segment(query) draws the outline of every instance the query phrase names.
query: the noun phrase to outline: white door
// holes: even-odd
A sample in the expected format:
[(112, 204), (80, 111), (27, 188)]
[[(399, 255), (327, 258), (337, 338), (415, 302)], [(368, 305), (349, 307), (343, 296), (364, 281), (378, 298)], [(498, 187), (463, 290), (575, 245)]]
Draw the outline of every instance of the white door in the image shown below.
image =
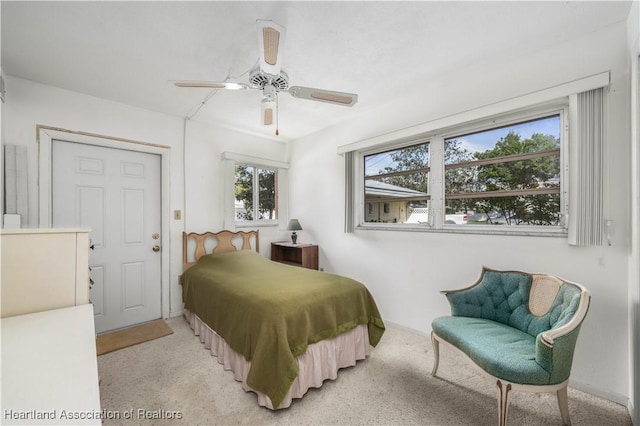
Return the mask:
[(94, 248), (90, 253), (90, 276), (93, 282), (90, 292), (90, 299), (94, 306), (96, 332), (103, 332), (157, 319), (161, 317), (161, 264), (160, 243), (161, 222), (160, 155), (154, 154), (56, 140), (52, 141), (52, 223), (54, 227), (91, 227), (89, 237)]

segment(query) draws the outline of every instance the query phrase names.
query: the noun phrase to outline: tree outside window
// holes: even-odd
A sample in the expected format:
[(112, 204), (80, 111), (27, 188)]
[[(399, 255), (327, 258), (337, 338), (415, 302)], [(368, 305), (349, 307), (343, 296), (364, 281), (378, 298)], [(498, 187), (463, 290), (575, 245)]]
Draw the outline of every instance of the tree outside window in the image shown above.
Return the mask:
[(469, 213), (469, 224), (478, 223), (509, 225), (537, 225), (556, 226), (560, 224), (561, 215), (560, 186), (560, 115), (552, 116), (460, 136), (445, 139), (445, 214)]
[(256, 167), (248, 165), (236, 164), (235, 171), (235, 179), (236, 221), (269, 220), (277, 219), (277, 171), (272, 169)]
[[(442, 224), (465, 226), (483, 224), (487, 225), (555, 227), (562, 225), (561, 177), (561, 112), (555, 112), (509, 124), (461, 133), (453, 136), (437, 135), (404, 147), (364, 155), (364, 222), (372, 222), (441, 225), (433, 217), (434, 211), (442, 215)], [(430, 149), (442, 149), (442, 164), (430, 164)], [(432, 199), (432, 184), (443, 182), (444, 198)]]

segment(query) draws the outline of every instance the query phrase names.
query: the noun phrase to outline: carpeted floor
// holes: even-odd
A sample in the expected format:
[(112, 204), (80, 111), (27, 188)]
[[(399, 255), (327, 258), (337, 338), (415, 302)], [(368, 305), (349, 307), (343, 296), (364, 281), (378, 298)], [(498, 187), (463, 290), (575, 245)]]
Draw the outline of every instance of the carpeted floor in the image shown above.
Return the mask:
[[(120, 417), (116, 419), (104, 418), (104, 424), (203, 425), (262, 425), (272, 424), (303, 425), (307, 424), (338, 425), (495, 425), (497, 421), (497, 389), (456, 355), (442, 348), (438, 379), (430, 376), (433, 360), (430, 340), (425, 336), (389, 325), (382, 341), (367, 360), (359, 361), (355, 367), (341, 370), (336, 381), (325, 381), (323, 388), (310, 390), (302, 399), (294, 401), (290, 408), (274, 412), (257, 406), (255, 394), (244, 392), (240, 384), (206, 350), (182, 317), (168, 320), (174, 334), (98, 357), (102, 409), (106, 415)], [(569, 388), (569, 408), (573, 425), (605, 425), (632, 426), (629, 414), (624, 406)], [(511, 426), (556, 425), (562, 424), (555, 394), (534, 394), (513, 392), (507, 421)]]

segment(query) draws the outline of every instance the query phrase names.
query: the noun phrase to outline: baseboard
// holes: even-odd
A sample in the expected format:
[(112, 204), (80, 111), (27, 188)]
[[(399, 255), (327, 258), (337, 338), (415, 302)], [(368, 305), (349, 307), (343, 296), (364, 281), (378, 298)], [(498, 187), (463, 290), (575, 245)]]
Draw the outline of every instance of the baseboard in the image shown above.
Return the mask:
[(429, 325), (429, 331), (427, 332), (408, 327), (394, 322), (386, 319), (384, 321), (385, 324), (395, 327), (393, 328), (398, 328), (411, 333), (424, 336), (430, 341), (430, 338), (431, 328)]
[(168, 318), (173, 318), (178, 317), (183, 315), (183, 311), (182, 309), (178, 311), (171, 311), (168, 316)]
[(622, 405), (628, 409), (631, 405), (631, 400), (627, 396), (611, 392), (607, 392), (595, 387), (591, 385), (576, 381), (570, 379), (569, 386), (570, 387), (595, 396), (606, 399), (615, 403)]

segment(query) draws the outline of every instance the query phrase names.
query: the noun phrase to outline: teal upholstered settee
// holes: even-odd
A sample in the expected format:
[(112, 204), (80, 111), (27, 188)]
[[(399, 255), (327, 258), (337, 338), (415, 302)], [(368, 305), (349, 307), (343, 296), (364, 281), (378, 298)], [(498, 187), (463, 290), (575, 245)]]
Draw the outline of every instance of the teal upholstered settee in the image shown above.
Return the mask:
[(432, 323), (432, 337), (435, 359), (432, 375), (436, 375), (439, 359), (439, 345), (444, 344), (460, 351), (487, 375), (495, 381), (498, 387), (499, 413), (499, 425), (506, 425), (509, 391), (516, 390), (539, 392), (556, 392), (563, 422), (570, 425), (567, 397), (567, 386), (573, 358), (574, 350), (580, 327), (588, 309), (591, 294), (581, 286), (550, 275), (528, 273), (516, 271), (499, 271), (483, 268), (480, 279), (470, 287), (460, 290), (444, 291), (451, 307), (451, 316), (436, 318)]

